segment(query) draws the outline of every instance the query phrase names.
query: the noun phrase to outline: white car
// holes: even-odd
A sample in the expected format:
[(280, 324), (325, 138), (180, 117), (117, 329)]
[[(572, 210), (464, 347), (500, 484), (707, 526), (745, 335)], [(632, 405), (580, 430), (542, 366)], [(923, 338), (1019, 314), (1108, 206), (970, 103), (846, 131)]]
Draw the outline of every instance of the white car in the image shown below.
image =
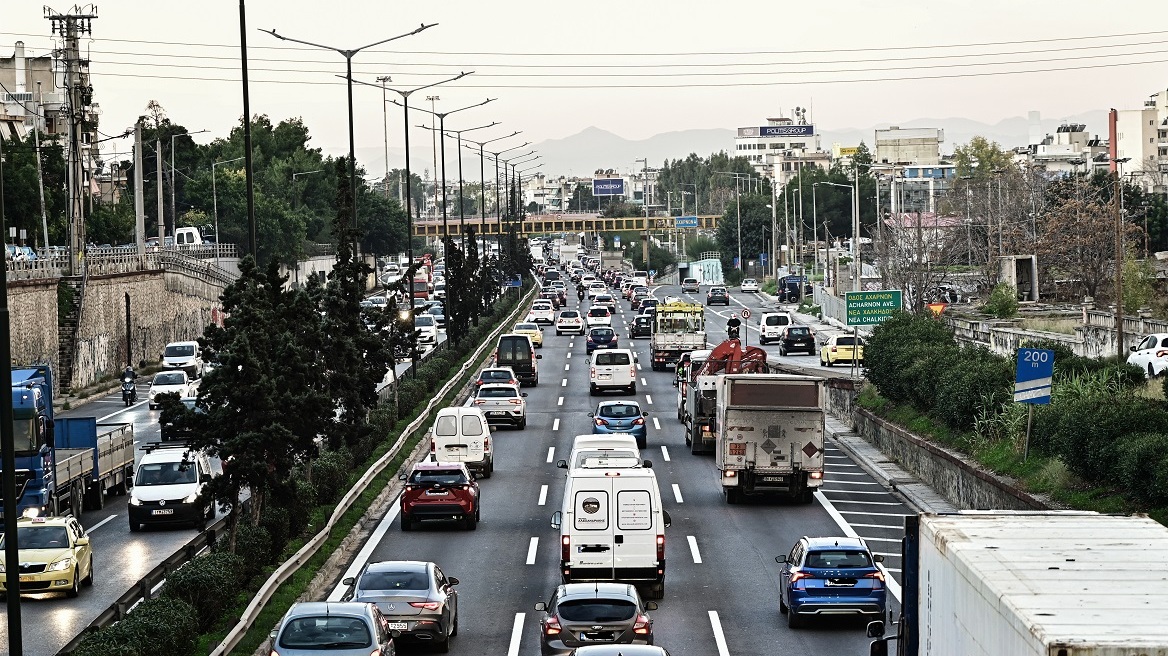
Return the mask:
[(744, 293), (758, 293), (760, 289), (758, 282), (752, 278), (745, 278), (741, 284), (741, 291)]
[(556, 320), (555, 327), (557, 336), (568, 333), (583, 335), (586, 333), (584, 321), (579, 312), (574, 310), (565, 310), (560, 312)]
[(622, 389), (631, 394), (636, 394), (636, 357), (630, 349), (601, 349), (593, 352), (590, 364), (590, 395), (596, 396), (599, 392), (609, 389)]
[(484, 413), (489, 424), (505, 423), (521, 430), (526, 427), (526, 400), (527, 394), (520, 392), (518, 385), (494, 383), (482, 384), (477, 390), (473, 404)]
[(589, 299), (593, 299), (602, 294), (606, 293), (607, 288), (602, 282), (594, 282), (586, 284), (587, 294)]
[(155, 375), (150, 385), (148, 396), (148, 403), (149, 409), (153, 410), (157, 408), (156, 397), (163, 394), (174, 393), (183, 398), (195, 395), (191, 382), (185, 371), (179, 370), (169, 370), (159, 372)]
[(528, 321), (535, 323), (540, 323), (553, 324), (555, 321), (555, 314), (553, 304), (549, 301), (543, 301), (541, 300), (534, 303), (528, 317)]
[(1130, 347), (1131, 353), (1127, 359), (1127, 363), (1140, 367), (1150, 378), (1163, 374), (1168, 367), (1168, 333), (1157, 333), (1148, 335), (1135, 346)]
[(605, 306), (594, 306), (589, 309), (586, 318), (587, 323), (589, 328), (601, 326), (612, 327), (612, 312)]
[(417, 340), (419, 344), (437, 344), (438, 338), (438, 327), (434, 316), (429, 314), (419, 314), (414, 317), (414, 325), (417, 336)]
[(603, 293), (595, 296), (592, 301), (592, 306), (595, 307), (600, 306), (607, 307), (611, 313), (615, 313), (617, 309), (617, 303), (614, 297), (608, 293)]

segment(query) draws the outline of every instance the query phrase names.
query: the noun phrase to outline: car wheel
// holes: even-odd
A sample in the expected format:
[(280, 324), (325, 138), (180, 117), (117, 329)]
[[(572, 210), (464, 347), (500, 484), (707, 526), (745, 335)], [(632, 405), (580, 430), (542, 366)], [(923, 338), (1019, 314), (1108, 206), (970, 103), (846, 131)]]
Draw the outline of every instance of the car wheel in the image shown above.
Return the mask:
[(834, 363), (833, 362), (830, 358), (827, 358), (825, 363), (827, 367), (832, 367)]
[(597, 387), (596, 389), (595, 385), (590, 384), (590, 386), (589, 390), (590, 396), (596, 396), (598, 392)]
[(1150, 362), (1148, 365), (1148, 377), (1151, 378), (1155, 378), (1156, 376), (1153, 365)]
[(451, 628), (449, 632), (449, 637), (453, 637), (457, 636), (458, 632), (458, 622), (457, 605), (456, 610), (454, 616), (452, 620)]
[(802, 628), (805, 624), (804, 619), (793, 609), (789, 609), (787, 614), (788, 626), (791, 629), (795, 629)]
[(779, 599), (779, 610), (781, 614), (788, 614), (789, 610), (788, 606), (787, 606), (782, 597), (782, 594), (780, 594)]
[(638, 449), (646, 449), (647, 447), (647, 438), (643, 439), (637, 440), (637, 443)]
[(526, 418), (525, 417), (519, 422), (518, 427), (519, 430), (523, 430), (526, 428), (527, 422)]
[(89, 571), (86, 577), (80, 582), (87, 587), (91, 587), (94, 583), (94, 560), (92, 554), (91, 556), (89, 566)]
[(478, 519), (475, 515), (469, 515), (464, 518), (464, 527), (466, 530), (473, 531), (477, 529)]
[(155, 410), (156, 408), (157, 407), (153, 404), (148, 404), (149, 411), (150, 410)]
[(401, 530), (404, 532), (408, 532), (414, 530), (413, 521), (408, 515), (402, 514), (400, 518)]
[(129, 528), (131, 532), (138, 532), (142, 530), (142, 525), (131, 520), (129, 523)]
[(72, 587), (66, 591), (66, 596), (70, 598), (74, 598), (78, 597), (80, 589), (78, 574), (75, 567), (73, 579)]
[(442, 641), (435, 644), (435, 651), (439, 653), (448, 653), (450, 648), (449, 641), (449, 634)]

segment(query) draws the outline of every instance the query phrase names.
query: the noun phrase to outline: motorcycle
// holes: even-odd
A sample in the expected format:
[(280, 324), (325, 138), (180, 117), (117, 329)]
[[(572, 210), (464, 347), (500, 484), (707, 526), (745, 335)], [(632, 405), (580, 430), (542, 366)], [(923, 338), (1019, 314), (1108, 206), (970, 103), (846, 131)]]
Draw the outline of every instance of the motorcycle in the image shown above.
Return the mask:
[(735, 340), (739, 339), (740, 327), (731, 325), (727, 327), (728, 339)]
[(581, 290), (577, 292), (578, 299), (581, 303), (584, 300), (585, 292)]
[(132, 377), (126, 376), (122, 378), (121, 388), (122, 392), (122, 400), (127, 407), (137, 402), (136, 393), (136, 386)]

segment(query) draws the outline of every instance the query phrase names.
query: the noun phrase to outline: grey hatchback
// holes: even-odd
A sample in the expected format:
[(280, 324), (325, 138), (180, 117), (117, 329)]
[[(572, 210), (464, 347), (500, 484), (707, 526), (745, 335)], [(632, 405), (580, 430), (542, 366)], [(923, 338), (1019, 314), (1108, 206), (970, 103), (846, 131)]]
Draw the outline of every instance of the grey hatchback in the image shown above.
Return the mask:
[(400, 632), (399, 641), (433, 645), (442, 653), (448, 652), (450, 638), (456, 635), (458, 630), (458, 595), (455, 589), (459, 582), (457, 578), (447, 577), (435, 563), (420, 561), (382, 561), (367, 564), (356, 577), (346, 578), (343, 583), (349, 586), (352, 601), (373, 602), (384, 616), (387, 629)]
[(540, 620), (541, 656), (569, 656), (577, 648), (593, 644), (653, 645), (652, 619), (645, 613), (658, 608), (655, 602), (643, 603), (634, 585), (619, 583), (573, 583), (558, 586), (549, 602), (536, 603), (535, 610), (545, 612)]
[(394, 638), (397, 633), (389, 629), (381, 612), (372, 603), (336, 602), (303, 602), (293, 604), (271, 635), (273, 642), (272, 653), (282, 656), (314, 656), (325, 654), (332, 656), (368, 656), (373, 653), (382, 656), (395, 656)]

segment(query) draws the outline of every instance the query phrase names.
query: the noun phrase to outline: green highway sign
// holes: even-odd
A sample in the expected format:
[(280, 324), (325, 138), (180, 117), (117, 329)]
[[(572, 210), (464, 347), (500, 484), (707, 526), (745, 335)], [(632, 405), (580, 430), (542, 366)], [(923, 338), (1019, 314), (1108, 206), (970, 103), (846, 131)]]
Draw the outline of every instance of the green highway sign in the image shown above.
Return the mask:
[(882, 323), (896, 311), (902, 309), (902, 290), (882, 290), (876, 291), (845, 292), (847, 326), (863, 326), (878, 325)]

